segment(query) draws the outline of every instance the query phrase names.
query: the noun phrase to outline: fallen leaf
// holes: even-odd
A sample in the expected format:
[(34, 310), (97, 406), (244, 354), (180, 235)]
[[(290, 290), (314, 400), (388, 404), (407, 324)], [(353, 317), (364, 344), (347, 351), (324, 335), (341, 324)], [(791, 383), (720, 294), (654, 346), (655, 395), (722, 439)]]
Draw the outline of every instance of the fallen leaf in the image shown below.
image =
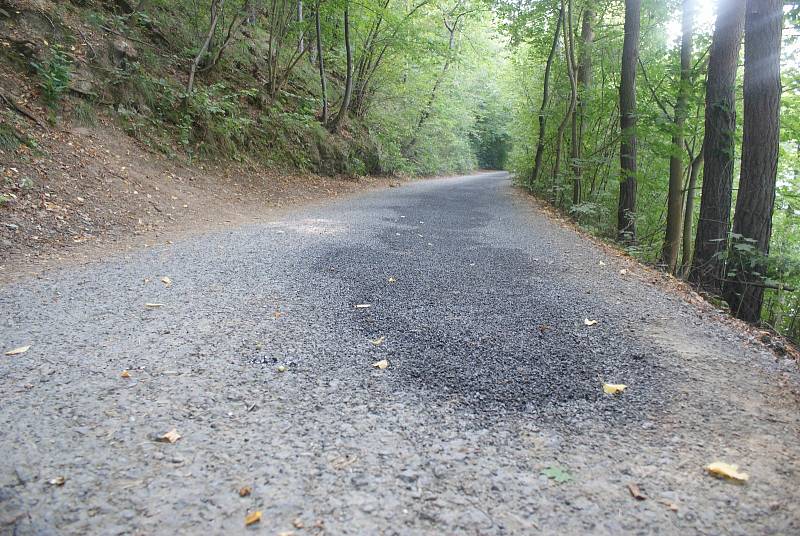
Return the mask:
[(599, 266), (605, 266), (605, 264), (602, 260), (600, 261), (599, 262)]
[(390, 276), (387, 281), (389, 282), (387, 283), (394, 283), (396, 282), (396, 278)]
[(572, 480), (572, 477), (567, 471), (560, 467), (555, 466), (551, 466), (541, 472), (541, 474), (559, 483), (563, 483)]
[(746, 482), (749, 478), (749, 474), (742, 472), (740, 472), (738, 466), (734, 464), (730, 464), (723, 462), (714, 462), (705, 467), (708, 473), (714, 476), (719, 477), (738, 482)]
[(674, 512), (678, 512), (678, 506), (674, 503), (668, 500), (664, 499), (659, 499), (661, 500), (657, 501), (664, 505), (670, 510)]
[(367, 308), (371, 307), (371, 304), (357, 304), (353, 307), (361, 309), (362, 308)]
[(64, 485), (66, 480), (64, 476), (60, 476), (49, 480), (49, 484), (57, 486), (62, 486)]
[(382, 370), (388, 368), (389, 364), (388, 360), (384, 359), (371, 364), (374, 367)]
[(252, 487), (248, 486), (244, 486), (238, 490), (238, 493), (240, 497), (244, 497), (249, 496), (252, 492)]
[(5, 355), (10, 356), (23, 354), (29, 350), (31, 346), (29, 345), (27, 346), (19, 347), (5, 352)]
[(157, 303), (145, 303), (145, 307), (150, 308), (158, 308), (163, 306), (165, 304)]
[(245, 516), (245, 525), (248, 526), (257, 523), (261, 521), (262, 515), (261, 511), (255, 511)]
[(166, 284), (164, 285), (168, 287), (169, 287), (172, 285), (172, 281), (169, 277), (165, 276), (161, 278), (162, 283)]
[(370, 339), (370, 341), (373, 345), (378, 346), (382, 344), (384, 342), (385, 338), (386, 337), (382, 336), (376, 339)]
[(623, 384), (613, 384), (603, 383), (603, 389), (604, 393), (613, 395), (622, 393), (628, 387)]
[(131, 377), (131, 375), (128, 370), (123, 370), (120, 375), (121, 378), (126, 378), (126, 379)]
[(275, 319), (279, 319), (282, 315), (282, 312), (278, 311), (275, 311), (273, 314), (273, 315)]
[(584, 324), (587, 326), (591, 326), (596, 324), (599, 322), (596, 320), (591, 320), (587, 318), (584, 320)]
[(295, 532), (293, 531), (285, 531), (284, 532), (280, 532), (279, 531), (278, 536), (295, 536)]
[(173, 429), (156, 438), (156, 441), (161, 442), (170, 443), (170, 444), (174, 443), (179, 440), (182, 436), (178, 433), (176, 429)]
[(277, 367), (277, 371), (283, 373), (281, 372), (285, 372), (287, 370), (285, 365), (280, 365)]
[(637, 500), (642, 501), (646, 499), (647, 497), (641, 493), (641, 491), (637, 484), (631, 483), (627, 485), (627, 486), (630, 493), (633, 498)]
[(626, 269), (621, 269), (619, 272), (620, 275), (626, 275), (628, 272), (628, 270)]
[(304, 522), (299, 518), (295, 518), (292, 523), (295, 529), (300, 529), (304, 528)]

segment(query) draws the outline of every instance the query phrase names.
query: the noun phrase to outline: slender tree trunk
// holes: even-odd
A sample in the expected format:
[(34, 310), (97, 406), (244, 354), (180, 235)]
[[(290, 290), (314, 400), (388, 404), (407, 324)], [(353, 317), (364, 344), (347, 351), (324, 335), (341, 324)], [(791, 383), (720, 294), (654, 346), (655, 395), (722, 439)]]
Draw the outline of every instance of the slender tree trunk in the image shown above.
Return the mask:
[(545, 67), (543, 82), (543, 95), (538, 117), (538, 123), (539, 127), (537, 147), (534, 160), (534, 167), (530, 179), (529, 184), (534, 184), (539, 176), (541, 169), (544, 150), (546, 131), (546, 109), (549, 103), (550, 97), (550, 82), (552, 67), (558, 45), (562, 21), (564, 14), (563, 3), (559, 9), (556, 21), (554, 35), (552, 43)]
[(636, 239), (636, 228), (635, 224), (637, 193), (637, 145), (636, 122), (636, 90), (635, 79), (639, 45), (641, 0), (625, 0), (625, 16), (620, 89), (619, 91), (621, 136), (620, 153), (621, 175), (618, 206), (618, 236), (623, 242), (634, 243)]
[(567, 22), (565, 26), (565, 54), (568, 68), (568, 72), (570, 83), (570, 105), (571, 125), (570, 168), (572, 172), (573, 189), (572, 198), (572, 204), (576, 205), (580, 202), (581, 194), (581, 172), (579, 164), (580, 153), (579, 142), (579, 119), (576, 110), (578, 99), (578, 90), (577, 73), (578, 67), (575, 59), (574, 44), (573, 19), (573, 0), (568, 0), (567, 7)]
[[(780, 66), (780, 53), (783, 18), (783, 0), (748, 0), (745, 19), (744, 72), (744, 111), (741, 172), (733, 225), (733, 245), (745, 244), (755, 246), (758, 254), (766, 257), (769, 252), (776, 184), (780, 136), (779, 127), (781, 87)], [(752, 322), (759, 321), (765, 287), (750, 284), (762, 282), (766, 269), (763, 257), (753, 262), (752, 253), (743, 253), (732, 247), (731, 259), (740, 258), (734, 281), (725, 287), (725, 294), (733, 312), (738, 318)]]
[[(573, 70), (573, 60), (571, 56), (570, 36), (571, 32), (571, 24), (569, 21), (572, 10), (567, 10), (562, 20), (562, 27), (566, 67), (570, 84), (570, 101), (564, 117), (560, 123), (557, 131), (556, 138), (555, 165), (553, 169), (553, 186), (557, 184), (560, 171), (562, 147), (564, 134), (567, 126), (570, 122), (574, 115), (577, 89), (575, 77)], [(561, 0), (561, 9), (564, 10), (565, 6), (564, 0)], [(573, 142), (576, 133), (573, 129)]]
[(344, 97), (339, 111), (335, 119), (331, 129), (334, 133), (340, 130), (346, 116), (350, 103), (352, 93), (353, 77), (353, 57), (350, 38), (349, 3), (349, 0), (346, 0), (344, 12), (344, 30), (346, 54), (346, 60), (347, 68)]
[(321, 121), (323, 125), (327, 124), (329, 119), (329, 111), (327, 95), (327, 87), (323, 53), (320, 14), (320, 1), (318, 0), (315, 12), (316, 42), (316, 47), (321, 87), (322, 111)]
[(744, 25), (745, 0), (731, 0), (720, 3), (710, 50), (705, 105), (704, 166), (700, 209), (691, 270), (689, 279), (705, 290), (721, 293), (724, 271), (724, 261), (722, 257), (726, 249), (730, 218), (735, 147), (736, 115), (735, 87), (740, 47)]
[(675, 273), (681, 241), (683, 202), (683, 189), (684, 166), (683, 158), (684, 148), (684, 127), (688, 111), (688, 102), (691, 86), (691, 72), (694, 10), (695, 10), (694, 0), (683, 0), (682, 29), (680, 56), (680, 79), (674, 114), (669, 183), (668, 189), (667, 220), (664, 243), (663, 244), (661, 258), (669, 273)]
[(225, 0), (212, 0), (210, 18), (209, 29), (206, 37), (197, 55), (191, 64), (186, 94), (190, 95), (193, 91), (195, 76), (200, 63), (208, 51), (214, 36), (219, 19), (224, 6)]
[[(298, 0), (297, 5), (297, 18), (298, 22), (302, 24), (304, 20), (303, 11), (303, 0)], [(304, 34), (301, 28), (298, 44), (298, 53), (304, 53), (305, 49), (305, 45)]]
[(683, 228), (682, 234), (683, 254), (681, 265), (681, 276), (686, 277), (690, 269), (692, 254), (692, 244), (693, 216), (695, 196), (695, 191), (699, 174), (703, 161), (703, 151), (701, 147), (700, 153), (691, 162), (684, 207)]
[(585, 138), (587, 101), (593, 78), (592, 65), (592, 51), (594, 35), (593, 29), (594, 13), (590, 8), (586, 8), (583, 13), (581, 35), (582, 46), (577, 78), (579, 89), (577, 104), (577, 134), (575, 138), (573, 156), (573, 166), (576, 184), (573, 193), (573, 204), (580, 203), (582, 195), (582, 175), (583, 168), (582, 164), (584, 139)]

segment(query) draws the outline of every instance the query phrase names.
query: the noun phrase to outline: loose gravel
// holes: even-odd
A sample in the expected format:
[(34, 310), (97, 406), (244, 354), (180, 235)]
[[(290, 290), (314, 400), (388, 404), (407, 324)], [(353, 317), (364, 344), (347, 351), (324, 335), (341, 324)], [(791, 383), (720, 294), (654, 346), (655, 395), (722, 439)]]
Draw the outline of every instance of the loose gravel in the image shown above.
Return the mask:
[[(800, 378), (796, 364), (744, 343), (741, 334), (648, 279), (648, 270), (598, 247), (542, 213), (500, 173), (419, 182), (307, 208), (277, 220), (217, 232), (12, 283), (0, 289), (2, 351), (31, 344), (27, 353), (0, 357), (0, 533), (19, 534), (405, 534), (800, 534)], [(751, 476), (740, 486), (705, 475), (704, 465), (719, 460), (736, 463)], [(623, 395), (604, 395), (602, 382), (627, 384)], [(182, 436), (175, 444), (155, 440), (174, 428)], [(246, 515), (262, 511), (261, 521), (245, 528)], [(645, 500), (634, 499), (627, 485), (636, 484)], [(371, 365), (385, 358), (390, 366), (382, 370)]]

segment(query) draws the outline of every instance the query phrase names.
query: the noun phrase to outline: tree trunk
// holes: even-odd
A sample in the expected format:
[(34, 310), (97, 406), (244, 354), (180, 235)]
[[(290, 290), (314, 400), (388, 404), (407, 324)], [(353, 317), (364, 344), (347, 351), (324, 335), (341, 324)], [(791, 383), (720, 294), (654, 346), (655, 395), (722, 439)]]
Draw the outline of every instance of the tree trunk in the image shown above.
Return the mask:
[(534, 166), (529, 183), (530, 185), (534, 184), (538, 177), (542, 166), (542, 158), (544, 153), (544, 149), (546, 132), (546, 110), (550, 97), (550, 82), (552, 66), (557, 48), (559, 39), (562, 21), (564, 14), (563, 5), (560, 6), (555, 26), (554, 36), (545, 67), (543, 82), (543, 95), (538, 117), (538, 123), (539, 127), (537, 147), (534, 160)]
[(327, 124), (329, 117), (329, 112), (327, 94), (327, 87), (324, 63), (321, 31), (320, 10), (320, 0), (318, 0), (315, 12), (316, 42), (316, 47), (321, 88), (322, 112), (321, 121), (323, 125)]
[(191, 65), (187, 87), (187, 96), (193, 92), (195, 76), (200, 63), (208, 51), (214, 36), (219, 19), (224, 6), (225, 0), (212, 0), (211, 7), (209, 29), (206, 37), (197, 55), (194, 59)]
[(350, 38), (349, 3), (349, 0), (345, 2), (344, 17), (344, 30), (346, 54), (346, 60), (347, 68), (344, 97), (339, 111), (335, 119), (331, 129), (334, 133), (340, 130), (346, 116), (350, 103), (352, 93), (353, 77), (353, 57)]
[(618, 206), (618, 235), (621, 242), (634, 243), (636, 239), (635, 219), (636, 215), (637, 177), (636, 94), (635, 78), (639, 44), (641, 0), (625, 0), (625, 16), (620, 89), (619, 91), (621, 136), (620, 153), (621, 175)]
[(694, 0), (683, 0), (682, 29), (680, 56), (680, 80), (674, 113), (672, 143), (670, 159), (670, 172), (668, 189), (667, 222), (661, 258), (669, 273), (675, 273), (681, 241), (683, 202), (683, 189), (684, 166), (683, 158), (684, 148), (684, 127), (687, 116), (688, 102), (691, 86), (691, 71), (694, 9)]
[(573, 153), (573, 165), (575, 180), (573, 195), (573, 204), (580, 203), (582, 195), (582, 168), (583, 148), (586, 125), (586, 102), (591, 88), (593, 75), (592, 68), (592, 51), (594, 35), (593, 29), (594, 13), (590, 8), (586, 8), (583, 13), (581, 36), (582, 47), (580, 57), (580, 62), (578, 67), (577, 80), (579, 88), (577, 104), (577, 131), (574, 142), (575, 146)]
[[(734, 219), (731, 257), (734, 262), (739, 260), (734, 281), (725, 287), (725, 296), (737, 318), (752, 322), (759, 321), (763, 297), (764, 287), (751, 284), (761, 282), (765, 274), (765, 259), (769, 251), (775, 195), (779, 146), (779, 124), (781, 91), (780, 54), (783, 17), (783, 0), (748, 0), (745, 18), (744, 73), (744, 110), (741, 172)], [(739, 251), (735, 246), (743, 243), (755, 247), (759, 259), (753, 259), (753, 253)]]
[(697, 181), (704, 157), (702, 147), (700, 153), (691, 161), (689, 180), (688, 180), (684, 210), (682, 239), (683, 245), (683, 256), (681, 266), (681, 275), (685, 278), (688, 274), (690, 269), (692, 256), (692, 237), (695, 190), (697, 186)]
[(724, 276), (724, 262), (722, 256), (726, 249), (730, 215), (735, 147), (736, 116), (735, 87), (740, 47), (744, 23), (744, 0), (731, 0), (720, 3), (710, 50), (705, 103), (704, 166), (700, 211), (691, 270), (688, 278), (705, 290), (721, 293)]
[[(304, 20), (303, 11), (303, 4), (302, 0), (298, 0), (297, 5), (297, 19), (301, 26)], [(305, 50), (304, 34), (301, 28), (298, 44), (298, 53), (302, 54)]]
[(567, 17), (565, 27), (565, 54), (568, 70), (568, 74), (570, 82), (570, 105), (571, 125), (570, 168), (572, 172), (573, 189), (572, 198), (572, 204), (576, 205), (580, 202), (581, 194), (581, 173), (579, 162), (580, 157), (578, 115), (576, 111), (578, 100), (577, 72), (578, 68), (575, 58), (574, 47), (573, 16), (572, 14), (573, 0), (568, 0)]
[[(562, 147), (562, 142), (566, 128), (574, 114), (577, 96), (577, 88), (575, 76), (573, 69), (573, 60), (571, 50), (571, 9), (568, 9), (562, 19), (562, 27), (565, 57), (565, 62), (567, 66), (567, 71), (570, 84), (570, 101), (564, 117), (559, 125), (556, 136), (556, 140), (555, 163), (552, 176), (554, 191), (557, 183), (560, 170)], [(572, 141), (574, 144), (576, 136), (575, 124), (573, 121)], [(562, 12), (565, 8), (564, 0), (561, 0), (561, 6)]]

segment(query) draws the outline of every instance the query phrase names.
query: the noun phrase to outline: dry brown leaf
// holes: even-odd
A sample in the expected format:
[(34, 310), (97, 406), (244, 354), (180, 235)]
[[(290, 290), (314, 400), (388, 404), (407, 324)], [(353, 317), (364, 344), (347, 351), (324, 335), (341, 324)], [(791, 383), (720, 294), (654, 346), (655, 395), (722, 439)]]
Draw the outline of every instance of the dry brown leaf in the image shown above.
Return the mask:
[(159, 303), (145, 303), (145, 307), (150, 308), (158, 308), (163, 306), (165, 304)]
[(596, 320), (591, 320), (587, 318), (584, 320), (584, 324), (587, 326), (592, 326), (598, 323), (598, 321)]
[(630, 493), (633, 498), (640, 501), (645, 500), (647, 497), (641, 493), (641, 491), (637, 484), (633, 483), (629, 483), (627, 486)]
[(240, 497), (244, 497), (249, 496), (252, 492), (252, 487), (248, 486), (244, 486), (238, 490), (238, 493)]
[(249, 526), (253, 524), (261, 522), (262, 515), (261, 511), (255, 511), (245, 516), (245, 526)]
[(64, 485), (66, 480), (64, 476), (60, 476), (49, 480), (49, 484), (57, 486), (62, 486)]
[(388, 368), (389, 364), (388, 360), (384, 359), (371, 364), (374, 367), (382, 370)]
[(131, 378), (131, 375), (129, 371), (127, 370), (123, 370), (120, 375), (121, 378)]
[(670, 510), (674, 512), (678, 512), (678, 506), (674, 503), (668, 500), (664, 499), (659, 499), (661, 500), (657, 501), (664, 505)]
[(22, 354), (26, 352), (30, 349), (30, 345), (26, 346), (24, 346), (16, 348), (13, 349), (5, 352), (5, 355), (8, 356), (18, 355)]
[(382, 336), (376, 339), (370, 339), (370, 341), (373, 345), (378, 346), (382, 344), (384, 342), (385, 338), (386, 337)]
[(748, 474), (740, 471), (738, 466), (734, 464), (730, 464), (723, 462), (714, 462), (706, 466), (706, 471), (711, 475), (737, 482), (746, 482), (749, 478)]
[(174, 443), (179, 440), (182, 436), (178, 433), (176, 429), (173, 429), (155, 439), (159, 442), (171, 443), (170, 444)]
[(613, 384), (603, 383), (603, 389), (604, 393), (614, 395), (622, 393), (628, 387), (624, 384)]
[(161, 278), (162, 284), (163, 282), (166, 287), (170, 287), (172, 284), (172, 280), (167, 276), (165, 276)]

